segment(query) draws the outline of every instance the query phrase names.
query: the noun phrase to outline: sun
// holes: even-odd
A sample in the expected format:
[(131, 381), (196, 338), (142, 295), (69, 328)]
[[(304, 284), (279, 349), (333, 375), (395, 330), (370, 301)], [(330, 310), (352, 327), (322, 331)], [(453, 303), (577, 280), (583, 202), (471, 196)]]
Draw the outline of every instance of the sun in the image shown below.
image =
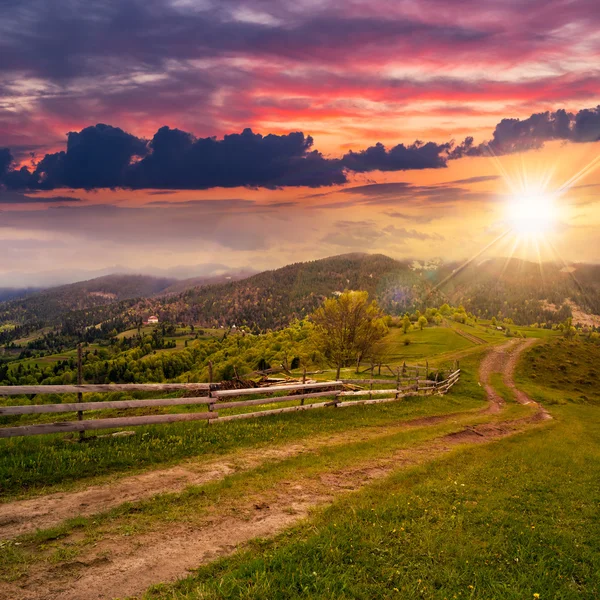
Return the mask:
[(526, 193), (515, 195), (508, 203), (506, 208), (507, 216), (507, 220), (513, 232), (521, 236), (536, 238), (542, 237), (551, 232), (555, 227), (557, 223), (557, 211), (555, 200), (551, 194), (541, 193)]

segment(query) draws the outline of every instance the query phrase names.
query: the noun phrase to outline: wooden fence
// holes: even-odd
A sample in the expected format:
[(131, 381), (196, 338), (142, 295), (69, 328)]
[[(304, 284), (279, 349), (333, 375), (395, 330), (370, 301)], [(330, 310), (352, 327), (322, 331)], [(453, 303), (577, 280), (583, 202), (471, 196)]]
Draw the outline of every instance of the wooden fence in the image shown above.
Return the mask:
[[(0, 427), (0, 438), (56, 433), (79, 432), (165, 423), (202, 420), (212, 423), (259, 417), (267, 415), (332, 406), (339, 407), (392, 401), (402, 397), (421, 395), (444, 394), (461, 378), (459, 368), (442, 381), (437, 381), (416, 377), (414, 381), (399, 378), (395, 380), (377, 379), (353, 379), (308, 383), (296, 383), (272, 386), (266, 388), (220, 389), (218, 384), (128, 384), (41, 386), (0, 386), (0, 396), (11, 396), (29, 394), (59, 394), (76, 393), (80, 399), (83, 393), (96, 392), (151, 391), (162, 392), (181, 391), (194, 392), (197, 396), (176, 398), (63, 403), (57, 404), (38, 404), (14, 406), (0, 406), (0, 416), (77, 412), (80, 420), (6, 427)], [(206, 410), (199, 412), (93, 419), (83, 420), (83, 411), (195, 405), (206, 405)], [(294, 406), (229, 415), (219, 415), (219, 410), (275, 404), (292, 401), (300, 403)], [(260, 394), (278, 394), (282, 391), (284, 395), (237, 400), (227, 399)], [(306, 399), (329, 398), (333, 400), (305, 404)], [(362, 400), (346, 401), (345, 397), (355, 397), (369, 396)], [(394, 386), (386, 389), (374, 389), (374, 385)], [(368, 385), (369, 389), (353, 389), (358, 385)]]

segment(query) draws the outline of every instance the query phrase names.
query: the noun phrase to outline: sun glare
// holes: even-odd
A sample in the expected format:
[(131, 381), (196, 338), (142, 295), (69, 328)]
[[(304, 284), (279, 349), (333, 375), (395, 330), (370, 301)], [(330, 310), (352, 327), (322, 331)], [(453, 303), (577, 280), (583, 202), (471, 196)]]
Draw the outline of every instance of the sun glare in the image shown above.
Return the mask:
[(556, 225), (557, 219), (557, 212), (554, 200), (551, 195), (540, 193), (536, 194), (524, 194), (516, 196), (508, 203), (507, 210), (507, 219), (514, 233), (524, 236), (533, 237), (540, 237), (552, 231)]

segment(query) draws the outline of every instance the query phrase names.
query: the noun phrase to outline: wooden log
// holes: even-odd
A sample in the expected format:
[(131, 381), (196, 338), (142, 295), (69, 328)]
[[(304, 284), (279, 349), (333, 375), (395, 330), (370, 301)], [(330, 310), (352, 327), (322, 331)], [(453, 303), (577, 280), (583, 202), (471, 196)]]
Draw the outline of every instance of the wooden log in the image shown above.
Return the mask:
[[(81, 386), (83, 382), (82, 371), (82, 347), (80, 342), (77, 347), (77, 354), (78, 358), (77, 367), (77, 382), (78, 386)], [(77, 397), (77, 403), (83, 403), (83, 396), (82, 392), (78, 392)], [(83, 411), (79, 410), (77, 414), (78, 421), (83, 421)], [(85, 432), (80, 430), (79, 436), (81, 441), (83, 441), (85, 437)]]
[(393, 402), (400, 399), (406, 396), (394, 396), (395, 397), (359, 400), (347, 401), (339, 403), (337, 407), (345, 407), (361, 405), (367, 405)]
[(169, 423), (183, 421), (192, 421), (218, 418), (218, 413), (201, 412), (199, 413), (189, 413), (116, 418), (53, 423), (47, 424), (0, 428), (0, 438), (6, 438), (22, 436), (29, 436), (45, 434), (75, 432), (147, 425)]
[(103, 410), (108, 409), (124, 409), (150, 407), (209, 404), (213, 401), (206, 397), (200, 398), (195, 397), (191, 398), (154, 399), (142, 400), (113, 401), (101, 402), (74, 403), (54, 404), (29, 405), (17, 406), (0, 406), (0, 416), (7, 415), (39, 414), (78, 411)]
[(392, 379), (341, 379), (340, 381), (345, 384), (347, 383), (350, 384), (386, 384), (395, 385), (396, 381)]
[(386, 364), (387, 365), (384, 365), (390, 372), (393, 377), (396, 377), (397, 373), (393, 371), (391, 367), (390, 366)]
[(214, 409), (223, 409), (241, 407), (260, 405), (264, 405), (273, 403), (277, 403), (289, 401), (301, 400), (301, 405), (305, 399), (310, 398), (333, 396), (339, 393), (335, 391), (323, 392), (299, 395), (294, 395), (266, 398), (256, 399), (244, 401), (224, 402), (215, 403), (212, 405)]
[(396, 395), (400, 391), (396, 389), (391, 389), (387, 390), (370, 390), (348, 391), (340, 392), (337, 397), (359, 396), (366, 395), (364, 396), (371, 395)]
[(332, 388), (341, 387), (342, 383), (341, 381), (331, 381), (327, 382), (323, 382), (303, 384), (298, 383), (286, 385), (273, 386), (266, 388), (250, 388), (213, 391), (212, 396), (218, 398), (257, 394), (268, 392), (269, 393), (273, 392), (308, 389), (323, 388), (331, 387)]
[(311, 404), (299, 405), (297, 406), (280, 408), (254, 412), (223, 416), (213, 420), (212, 423), (217, 423), (235, 420), (244, 419), (256, 418), (270, 415), (307, 410), (318, 408), (325, 408), (332, 405), (330, 403), (315, 403)]
[(71, 385), (37, 385), (15, 386), (0, 386), (0, 396), (7, 396), (41, 394), (94, 393), (123, 392), (139, 391), (154, 392), (167, 392), (184, 390), (207, 391), (210, 389), (210, 384), (204, 383), (169, 383), (167, 384), (97, 384)]
[[(306, 383), (306, 372), (307, 370), (305, 365), (303, 368), (303, 373), (302, 384), (305, 385)], [(300, 402), (301, 405), (304, 405), (304, 397), (303, 397)]]

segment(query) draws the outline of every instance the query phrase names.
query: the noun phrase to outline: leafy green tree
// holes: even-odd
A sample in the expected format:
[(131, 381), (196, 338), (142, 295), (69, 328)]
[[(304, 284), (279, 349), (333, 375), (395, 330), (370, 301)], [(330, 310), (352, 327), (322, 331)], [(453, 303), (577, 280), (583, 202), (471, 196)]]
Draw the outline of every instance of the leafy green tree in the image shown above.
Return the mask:
[(336, 298), (327, 299), (322, 306), (313, 313), (312, 318), (315, 325), (316, 341), (329, 361), (338, 368), (336, 377), (339, 377), (341, 367), (365, 356), (373, 347), (387, 332), (387, 327), (384, 321), (384, 314), (375, 300), (369, 303), (368, 292), (346, 291)]
[(421, 331), (427, 326), (428, 322), (426, 317), (422, 316), (420, 316), (417, 323)]
[(408, 315), (405, 315), (402, 321), (403, 332), (406, 334), (410, 329), (411, 327), (411, 323), (410, 319)]

